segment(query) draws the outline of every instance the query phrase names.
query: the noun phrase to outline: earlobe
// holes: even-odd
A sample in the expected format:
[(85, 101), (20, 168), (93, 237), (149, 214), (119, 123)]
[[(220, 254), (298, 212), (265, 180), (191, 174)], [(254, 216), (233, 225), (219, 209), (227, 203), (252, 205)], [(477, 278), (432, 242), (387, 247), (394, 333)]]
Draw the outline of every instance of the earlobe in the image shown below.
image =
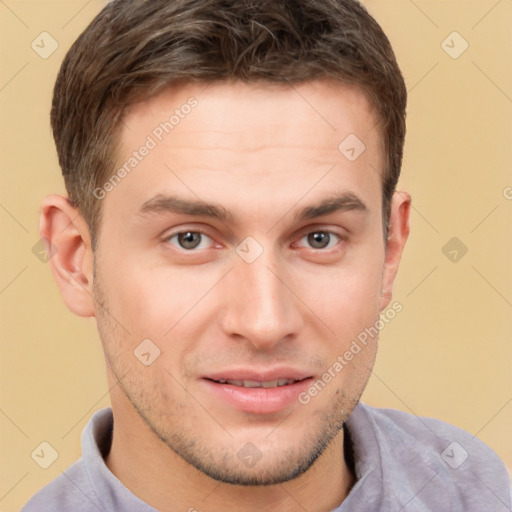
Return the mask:
[(64, 301), (69, 309), (78, 316), (89, 317), (94, 316), (94, 301), (92, 292), (93, 268), (93, 256), (91, 247), (89, 230), (83, 218), (77, 208), (73, 206), (67, 198), (56, 195), (52, 195), (45, 198), (41, 205), (39, 232), (41, 237), (48, 246), (50, 267)]
[(409, 234), (410, 226), (410, 214), (411, 198), (408, 193), (396, 191), (393, 196), (392, 200), (385, 260), (384, 264), (380, 308), (381, 311), (387, 307), (391, 301), (393, 285), (398, 269), (402, 253)]

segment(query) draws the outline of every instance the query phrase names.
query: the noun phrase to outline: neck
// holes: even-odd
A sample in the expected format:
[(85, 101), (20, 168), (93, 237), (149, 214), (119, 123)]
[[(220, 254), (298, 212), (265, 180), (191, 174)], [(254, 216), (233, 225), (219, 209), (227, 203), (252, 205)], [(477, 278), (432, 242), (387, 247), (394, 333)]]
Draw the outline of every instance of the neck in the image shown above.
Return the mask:
[(153, 433), (134, 409), (113, 407), (115, 419), (111, 449), (106, 459), (106, 463), (111, 472), (134, 494), (151, 506), (162, 512), (173, 512), (177, 510), (220, 512), (239, 512), (241, 501), (245, 512), (259, 512), (263, 509), (269, 512), (295, 512), (307, 510), (330, 511), (336, 508), (346, 497), (355, 479), (343, 457), (344, 434), (342, 429), (323, 453), (307, 471), (293, 480), (282, 484), (263, 486), (237, 486), (216, 481), (201, 472), (178, 456)]

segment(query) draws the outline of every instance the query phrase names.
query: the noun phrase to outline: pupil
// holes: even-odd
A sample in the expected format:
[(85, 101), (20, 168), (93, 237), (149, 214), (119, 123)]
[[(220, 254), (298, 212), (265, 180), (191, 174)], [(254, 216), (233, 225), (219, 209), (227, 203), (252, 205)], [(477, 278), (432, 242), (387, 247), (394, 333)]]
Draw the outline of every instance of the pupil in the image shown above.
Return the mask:
[(313, 248), (322, 248), (326, 247), (329, 243), (330, 239), (330, 234), (325, 232), (316, 232), (308, 235), (308, 241)]
[(198, 246), (200, 242), (200, 234), (193, 232), (185, 232), (187, 233), (182, 233), (178, 235), (178, 239), (180, 244), (183, 248), (189, 249), (194, 248)]

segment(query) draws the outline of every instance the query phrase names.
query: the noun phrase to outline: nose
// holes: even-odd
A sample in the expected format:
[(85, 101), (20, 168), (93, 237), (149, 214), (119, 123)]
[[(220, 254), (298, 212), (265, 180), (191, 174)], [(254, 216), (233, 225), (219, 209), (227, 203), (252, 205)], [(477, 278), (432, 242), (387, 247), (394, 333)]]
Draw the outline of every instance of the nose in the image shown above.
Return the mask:
[(224, 284), (224, 306), (221, 321), (223, 331), (229, 336), (245, 339), (259, 350), (268, 350), (280, 342), (295, 337), (301, 329), (303, 322), (299, 307), (300, 303), (291, 289), (284, 269), (280, 268), (273, 257), (267, 256), (264, 252), (255, 262), (248, 263), (239, 258), (235, 263), (235, 267), (228, 275)]

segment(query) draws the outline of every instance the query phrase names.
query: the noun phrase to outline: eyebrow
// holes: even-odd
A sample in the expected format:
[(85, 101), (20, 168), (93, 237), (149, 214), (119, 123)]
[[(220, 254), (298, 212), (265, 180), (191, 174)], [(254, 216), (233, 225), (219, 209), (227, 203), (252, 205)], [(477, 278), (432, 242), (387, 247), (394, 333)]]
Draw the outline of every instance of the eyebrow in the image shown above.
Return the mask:
[[(143, 216), (162, 213), (172, 213), (193, 216), (214, 218), (224, 222), (233, 222), (234, 218), (234, 214), (222, 206), (217, 204), (207, 203), (200, 200), (188, 200), (172, 196), (159, 194), (154, 197), (144, 202), (138, 211), (138, 215)], [(316, 205), (308, 206), (298, 211), (294, 216), (295, 220), (303, 221), (312, 219), (339, 211), (349, 211), (354, 210), (368, 213), (368, 209), (364, 202), (354, 194), (349, 192), (345, 192), (325, 199)]]
[(308, 220), (333, 213), (339, 211), (350, 211), (354, 210), (366, 213), (369, 211), (364, 202), (354, 194), (349, 192), (345, 192), (325, 199), (316, 205), (306, 207), (298, 212), (294, 217), (298, 220)]
[(230, 212), (220, 205), (208, 204), (200, 200), (187, 200), (176, 197), (159, 194), (143, 203), (137, 214), (143, 216), (154, 213), (174, 213), (195, 216), (202, 216), (215, 218), (225, 222), (233, 221), (233, 216)]

